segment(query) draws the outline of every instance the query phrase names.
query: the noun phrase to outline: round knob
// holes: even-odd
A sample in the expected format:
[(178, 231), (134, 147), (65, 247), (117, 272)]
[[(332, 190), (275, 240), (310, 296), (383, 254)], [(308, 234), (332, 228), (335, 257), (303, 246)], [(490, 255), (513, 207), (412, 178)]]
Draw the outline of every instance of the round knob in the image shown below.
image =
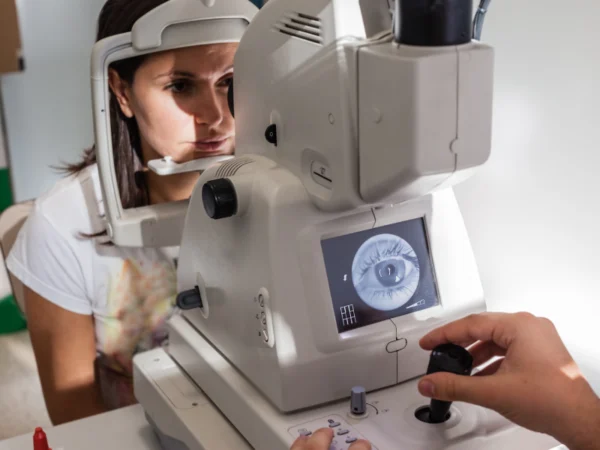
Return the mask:
[[(472, 368), (473, 359), (470, 353), (462, 347), (452, 344), (444, 344), (435, 348), (432, 352), (427, 370), (427, 374), (439, 372), (448, 372), (460, 375), (470, 375)], [(446, 421), (449, 416), (449, 410), (452, 402), (443, 401), (432, 399), (430, 403), (429, 414), (429, 423), (441, 423)]]
[(352, 388), (351, 395), (351, 414), (359, 416), (365, 414), (367, 410), (366, 407), (366, 390), (362, 387), (358, 386)]
[(235, 187), (230, 179), (217, 179), (208, 182), (203, 186), (202, 195), (204, 207), (206, 212), (209, 217), (216, 220), (231, 217), (237, 213), (237, 197)]

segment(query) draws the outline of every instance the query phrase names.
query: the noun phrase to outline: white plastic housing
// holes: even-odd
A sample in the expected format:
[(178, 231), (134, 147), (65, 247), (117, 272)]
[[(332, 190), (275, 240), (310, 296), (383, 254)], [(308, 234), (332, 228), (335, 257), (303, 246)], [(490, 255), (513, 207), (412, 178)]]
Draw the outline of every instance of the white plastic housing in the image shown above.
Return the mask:
[(146, 54), (192, 46), (220, 43), (239, 42), (248, 25), (258, 9), (247, 0), (171, 0), (156, 8), (138, 20), (130, 33), (110, 37), (98, 42), (93, 48), (91, 64), (92, 93), (96, 151), (106, 213), (107, 230), (112, 242), (119, 246), (134, 247), (162, 247), (179, 245), (188, 201), (148, 206), (143, 208), (125, 210), (121, 203), (115, 168), (111, 135), (108, 71), (110, 64), (116, 61)]
[[(459, 210), (451, 189), (393, 207), (346, 213), (325, 213), (315, 208), (300, 180), (289, 171), (269, 159), (247, 156), (245, 165), (235, 166), (235, 160), (209, 169), (201, 177), (190, 203), (181, 246), (178, 273), (178, 292), (199, 286), (205, 308), (186, 312), (185, 317), (281, 411), (292, 411), (345, 397), (354, 385), (361, 384), (370, 391), (399, 383), (422, 374), (426, 370), (428, 354), (418, 347), (418, 339), (429, 330), (447, 321), (485, 309), (483, 294), (475, 262)], [(321, 246), (321, 240), (417, 218), (425, 218), (432, 263), (441, 304), (433, 308), (342, 333), (338, 332)], [(209, 218), (204, 211), (201, 190), (206, 181), (224, 176), (229, 177), (239, 190), (238, 195), (248, 206), (244, 214), (216, 221)], [(403, 338), (408, 343), (401, 352), (389, 352), (387, 345)]]
[[(347, 211), (379, 204), (397, 203), (422, 196), (462, 181), (487, 160), (490, 154), (493, 74), (493, 50), (478, 42), (442, 48), (425, 48), (394, 45), (390, 36), (366, 39), (365, 25), (372, 31), (381, 26), (385, 11), (385, 2), (372, 2), (373, 15), (363, 14), (369, 11), (366, 2), (357, 0), (270, 0), (258, 14), (246, 33), (236, 56), (236, 130), (239, 155), (261, 153), (289, 170), (301, 180), (312, 202), (322, 211)], [(277, 127), (277, 146), (265, 141), (265, 131), (270, 124)], [(315, 169), (324, 171), (326, 178), (315, 176)]]
[[(235, 104), (237, 155), (256, 154), (267, 156), (287, 168), (302, 181), (313, 202), (322, 210), (346, 210), (365, 205), (358, 193), (358, 144), (357, 139), (358, 111), (356, 85), (356, 46), (364, 42), (365, 32), (359, 0), (270, 0), (259, 12), (246, 32), (236, 55), (235, 64)], [(312, 165), (316, 162), (328, 167), (334, 182), (331, 187), (325, 187), (312, 180)], [(265, 131), (271, 123), (277, 126), (278, 143), (276, 147), (266, 142)]]
[(458, 47), (427, 48), (398, 45), (391, 41), (361, 48), (358, 60), (359, 125), (360, 191), (362, 199), (368, 203), (399, 203), (463, 181), (488, 160), (491, 151), (493, 88), (493, 49), (486, 45), (474, 42)]

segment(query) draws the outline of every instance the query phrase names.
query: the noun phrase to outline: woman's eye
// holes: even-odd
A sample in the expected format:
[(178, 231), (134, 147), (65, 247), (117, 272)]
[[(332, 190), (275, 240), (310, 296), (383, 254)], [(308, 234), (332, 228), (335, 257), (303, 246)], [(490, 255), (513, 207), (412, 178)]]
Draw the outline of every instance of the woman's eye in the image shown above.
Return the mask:
[(167, 90), (168, 89), (173, 92), (179, 94), (186, 93), (190, 91), (191, 91), (192, 85), (191, 81), (185, 80), (176, 80), (167, 86)]
[(353, 284), (360, 299), (375, 310), (388, 311), (399, 308), (408, 302), (416, 292), (420, 278), (420, 272), (418, 258), (414, 250), (407, 241), (397, 236), (389, 234), (383, 234), (372, 237), (361, 245), (354, 258), (352, 268)]
[(229, 88), (233, 83), (233, 76), (229, 76), (229, 77), (222, 79), (219, 84), (220, 84), (221, 87)]

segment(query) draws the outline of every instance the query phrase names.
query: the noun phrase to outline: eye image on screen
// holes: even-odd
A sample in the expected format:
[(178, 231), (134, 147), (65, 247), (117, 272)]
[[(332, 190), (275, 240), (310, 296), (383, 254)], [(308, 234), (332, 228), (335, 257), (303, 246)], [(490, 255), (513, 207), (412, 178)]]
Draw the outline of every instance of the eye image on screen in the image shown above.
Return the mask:
[(322, 240), (321, 244), (334, 314), (336, 319), (337, 328), (340, 333), (437, 306), (439, 301), (424, 220), (420, 218), (332, 238)]
[(399, 308), (408, 302), (413, 296), (418, 287), (420, 271), (418, 258), (414, 250), (408, 242), (397, 236), (390, 234), (380, 234), (370, 238), (360, 247), (354, 258), (352, 266), (352, 280), (357, 293), (361, 300), (374, 309), (381, 311), (389, 311)]

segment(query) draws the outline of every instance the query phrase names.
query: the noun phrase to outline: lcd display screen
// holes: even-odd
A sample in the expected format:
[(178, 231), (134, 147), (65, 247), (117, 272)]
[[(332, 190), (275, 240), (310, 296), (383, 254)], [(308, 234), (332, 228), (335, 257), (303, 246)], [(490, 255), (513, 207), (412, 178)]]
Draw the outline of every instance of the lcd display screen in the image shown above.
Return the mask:
[(338, 329), (340, 333), (433, 307), (439, 305), (439, 299), (433, 271), (424, 220), (421, 218), (324, 240), (321, 243), (327, 275)]

